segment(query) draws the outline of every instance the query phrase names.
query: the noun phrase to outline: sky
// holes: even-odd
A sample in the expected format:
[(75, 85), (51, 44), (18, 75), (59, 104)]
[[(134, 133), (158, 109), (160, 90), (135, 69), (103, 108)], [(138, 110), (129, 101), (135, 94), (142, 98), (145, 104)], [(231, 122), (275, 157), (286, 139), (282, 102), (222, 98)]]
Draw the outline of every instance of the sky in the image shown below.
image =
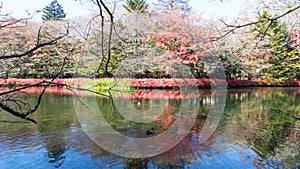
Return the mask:
[[(224, 18), (231, 19), (238, 16), (240, 12), (244, 9), (245, 4), (247, 0), (225, 0), (225, 2), (220, 2), (220, 0), (190, 0), (189, 4), (195, 12), (202, 14), (202, 17), (209, 19), (217, 19)], [(0, 0), (0, 2), (2, 1), (2, 9), (1, 14), (10, 13), (13, 17), (17, 18), (26, 17), (28, 16), (27, 11), (31, 14), (38, 10), (42, 10), (45, 6), (50, 4), (53, 0)], [(87, 14), (91, 13), (91, 9), (89, 4), (82, 4), (75, 0), (57, 0), (62, 5), (64, 10), (67, 15), (67, 18), (69, 18), (87, 15)], [(38, 20), (41, 18), (41, 14), (37, 14), (34, 19)], [(147, 1), (150, 5), (153, 2), (157, 2), (157, 0), (149, 0)]]

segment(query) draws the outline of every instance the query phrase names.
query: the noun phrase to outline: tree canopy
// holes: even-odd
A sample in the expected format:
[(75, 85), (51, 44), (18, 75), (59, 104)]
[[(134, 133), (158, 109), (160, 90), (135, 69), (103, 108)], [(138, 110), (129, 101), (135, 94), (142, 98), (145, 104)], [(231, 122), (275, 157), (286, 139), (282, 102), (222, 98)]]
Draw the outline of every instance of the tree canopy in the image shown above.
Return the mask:
[(298, 76), (300, 64), (299, 63), (299, 54), (295, 48), (291, 44), (291, 37), (287, 29), (286, 24), (276, 20), (269, 19), (274, 17), (265, 11), (258, 17), (259, 24), (258, 22), (254, 27), (255, 37), (259, 40), (264, 39), (264, 43), (260, 46), (266, 51), (264, 55), (261, 55), (263, 60), (268, 63), (272, 65), (263, 70), (265, 73), (264, 77), (272, 79), (277, 79), (281, 81), (292, 79)]
[(148, 3), (147, 5), (146, 0), (126, 0), (125, 4), (123, 6), (127, 11), (131, 13), (131, 12), (142, 13), (143, 13), (148, 6)]
[(45, 20), (57, 20), (62, 19), (66, 17), (66, 13), (64, 12), (63, 7), (59, 4), (57, 0), (55, 0), (51, 2), (52, 3), (48, 5), (43, 8), (42, 13), (43, 11), (42, 19)]
[(178, 8), (182, 11), (185, 12), (189, 12), (191, 11), (191, 7), (189, 5), (189, 0), (158, 0), (158, 5), (164, 7), (164, 8), (169, 10), (171, 9)]

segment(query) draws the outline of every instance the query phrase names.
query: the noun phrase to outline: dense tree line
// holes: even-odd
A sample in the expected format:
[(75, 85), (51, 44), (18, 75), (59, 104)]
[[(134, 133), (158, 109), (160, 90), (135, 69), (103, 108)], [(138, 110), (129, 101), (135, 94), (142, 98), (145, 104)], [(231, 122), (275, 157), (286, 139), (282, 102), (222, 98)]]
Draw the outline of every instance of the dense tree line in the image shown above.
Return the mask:
[[(281, 7), (281, 11), (273, 11), (265, 6), (254, 16), (255, 22), (248, 21), (246, 17), (237, 23), (223, 23), (223, 25), (214, 21), (205, 20), (196, 14), (192, 13), (187, 1), (159, 1), (153, 6), (142, 0), (126, 0), (123, 6), (126, 11), (120, 19), (114, 22), (109, 20), (110, 13), (103, 11), (103, 18), (96, 13), (91, 16), (92, 20), (88, 18), (73, 19), (72, 21), (62, 20), (66, 16), (61, 5), (54, 1), (43, 9), (43, 23), (36, 23), (28, 20), (17, 23), (25, 26), (5, 27), (1, 28), (1, 53), (12, 53), (25, 51), (36, 42), (34, 31), (39, 33), (40, 41), (45, 40), (54, 34), (59, 34), (63, 27), (72, 26), (68, 36), (51, 46), (40, 49), (21, 59), (10, 59), (5, 61), (0, 68), (2, 78), (14, 77), (19, 78), (50, 78), (62, 63), (62, 56), (72, 50), (72, 55), (68, 59), (60, 77), (64, 78), (77, 77), (111, 77), (118, 69), (120, 63), (127, 59), (127, 69), (135, 69), (139, 75), (148, 72), (147, 77), (157, 78), (162, 77), (168, 77), (177, 71), (172, 69), (172, 65), (178, 63), (188, 66), (193, 75), (197, 78), (205, 78), (214, 71), (214, 65), (221, 65), (225, 70), (226, 78), (231, 79), (273, 79), (282, 81), (290, 79), (299, 78), (299, 52), (299, 21), (296, 19), (299, 13), (299, 2), (285, 2), (285, 6), (280, 6), (277, 2), (277, 7)], [(2, 24), (15, 19), (3, 16)], [(291, 13), (287, 13), (284, 18), (281, 14), (294, 8)], [(104, 26), (99, 30), (99, 24)], [(294, 19), (287, 20), (287, 16)], [(236, 24), (243, 25), (236, 28)], [(56, 49), (60, 48), (60, 55)], [(295, 25), (290, 27), (291, 23)]]

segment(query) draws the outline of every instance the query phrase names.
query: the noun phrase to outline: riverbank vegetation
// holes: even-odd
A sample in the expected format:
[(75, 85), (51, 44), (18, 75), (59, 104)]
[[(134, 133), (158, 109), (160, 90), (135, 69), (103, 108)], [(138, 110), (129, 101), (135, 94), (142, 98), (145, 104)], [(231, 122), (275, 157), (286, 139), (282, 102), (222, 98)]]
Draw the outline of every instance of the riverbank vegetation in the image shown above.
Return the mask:
[[(107, 90), (111, 88), (125, 89), (152, 88), (171, 88), (169, 89), (180, 87), (186, 85), (196, 85), (200, 88), (211, 88), (209, 87), (225, 84), (230, 88), (249, 87), (300, 87), (300, 80), (289, 80), (282, 82), (277, 81), (273, 80), (234, 80), (226, 79), (228, 80), (206, 79), (186, 79), (182, 78), (162, 79), (140, 79), (132, 78), (134, 79), (125, 78), (121, 79), (107, 78), (96, 79), (82, 78), (71, 78), (67, 79), (56, 79), (52, 82), (52, 86), (61, 87), (72, 87), (70, 86), (82, 87), (86, 86), (87, 87), (95, 86), (100, 90)], [(0, 79), (0, 87), (7, 87), (24, 86), (36, 83), (46, 79), (22, 79), (11, 78), (7, 79)], [(38, 85), (41, 86), (47, 84), (47, 83)]]
[[(103, 22), (96, 12), (83, 18), (63, 19), (48, 19), (41, 23), (25, 19), (21, 20), (7, 16), (3, 16), (1, 22), (1, 55), (10, 55), (25, 52), (37, 43), (43, 43), (55, 36), (60, 36), (67, 31), (68, 35), (61, 38), (54, 44), (28, 52), (23, 58), (13, 58), (1, 59), (0, 77), (5, 79), (10, 78), (51, 78), (61, 65), (64, 55), (69, 54), (64, 68), (59, 76), (60, 78), (83, 77), (112, 77), (119, 69), (120, 65), (136, 71), (133, 75), (138, 78), (170, 78), (175, 77), (176, 69), (172, 66), (179, 63), (186, 66), (195, 78), (208, 78), (209, 74), (219, 71), (215, 67), (223, 67), (226, 79), (245, 80), (273, 80), (281, 82), (300, 78), (299, 43), (299, 3), (285, 2), (285, 4), (273, 3), (281, 10), (274, 10), (269, 2), (265, 1), (256, 6), (261, 10), (253, 16), (250, 12), (240, 16), (238, 20), (217, 22), (213, 20), (204, 19), (191, 11), (189, 6), (185, 11), (182, 7), (188, 5), (180, 1), (176, 2), (172, 8), (166, 8), (164, 3), (157, 7), (151, 5), (144, 2), (135, 6), (128, 1), (124, 6), (127, 11), (120, 18), (116, 18), (114, 22), (109, 21), (110, 14), (120, 15), (118, 12), (112, 13), (103, 11), (106, 18)], [(98, 26), (107, 21), (100, 31)], [(13, 26), (5, 26), (5, 24), (13, 24)], [(141, 10), (129, 10), (135, 8)], [(133, 1), (138, 4), (138, 0)]]
[[(54, 1), (43, 9), (42, 21), (31, 20), (35, 16), (30, 14), (28, 18), (15, 18), (9, 14), (2, 13), (1, 10), (5, 3), (0, 3), (0, 83), (2, 87), (7, 87), (0, 95), (0, 107), (14, 115), (22, 118), (26, 118), (37, 109), (47, 87), (55, 85), (61, 86), (67, 89), (81, 87), (92, 86), (94, 90), (107, 96), (112, 90), (121, 78), (120, 90), (133, 88), (171, 88), (178, 87), (183, 84), (195, 84), (202, 88), (207, 88), (219, 84), (231, 87), (272, 86), (299, 86), (300, 72), (300, 66), (299, 13), (300, 5), (298, 0), (272, 1), (274, 0), (253, 1), (241, 15), (231, 20), (216, 20), (203, 18), (193, 10), (188, 1), (177, 0), (173, 1), (166, 1), (160, 0), (156, 3), (152, 4), (144, 0), (130, 0), (122, 2), (107, 3), (101, 0), (94, 0), (88, 1), (96, 10), (89, 15), (76, 18), (66, 18), (66, 14), (58, 1)], [(37, 86), (44, 87), (36, 104), (30, 107), (25, 102), (18, 100), (15, 94), (28, 88)], [(14, 110), (10, 104), (17, 104), (19, 108), (25, 105), (26, 109)], [(83, 83), (82, 79), (89, 79)]]

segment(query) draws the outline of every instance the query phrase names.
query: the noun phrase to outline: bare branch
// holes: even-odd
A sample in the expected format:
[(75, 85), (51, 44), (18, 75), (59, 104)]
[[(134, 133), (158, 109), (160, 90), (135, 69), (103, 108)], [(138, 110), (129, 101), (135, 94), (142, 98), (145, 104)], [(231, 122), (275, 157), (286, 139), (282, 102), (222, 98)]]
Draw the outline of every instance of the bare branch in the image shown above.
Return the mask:
[[(2, 22), (3, 23), (5, 24), (0, 24), (0, 30), (1, 29), (6, 27), (13, 28), (19, 27), (23, 27), (27, 25), (27, 19), (15, 19), (17, 20), (10, 21), (4, 20), (6, 21), (0, 21), (0, 23)], [(15, 26), (17, 23), (21, 23), (22, 21), (26, 21), (24, 24), (25, 25), (21, 25)], [(11, 27), (12, 26), (14, 27)]]
[[(214, 40), (216, 41), (221, 39), (229, 35), (230, 34), (234, 33), (236, 30), (253, 25), (260, 23), (266, 22), (267, 21), (271, 21), (271, 23), (283, 17), (288, 14), (293, 12), (299, 9), (300, 7), (300, 5), (297, 6), (289, 10), (284, 13), (273, 18), (269, 18), (264, 20), (250, 22), (245, 24), (239, 25), (233, 25), (225, 23), (225, 21), (221, 20), (220, 20), (226, 27), (230, 28), (232, 29), (230, 29), (224, 34), (218, 37), (213, 37), (213, 41)], [(268, 28), (265, 29), (270, 29), (269, 28), (269, 25)], [(266, 32), (268, 30), (264, 31)]]
[[(17, 117), (19, 117), (30, 121), (34, 123), (36, 123), (37, 122), (32, 119), (28, 118), (29, 115), (35, 112), (38, 108), (41, 102), (45, 91), (61, 73), (65, 65), (67, 59), (70, 55), (74, 49), (74, 46), (73, 49), (65, 56), (64, 57), (61, 68), (60, 69), (53, 77), (50, 81), (46, 81), (44, 80), (38, 83), (33, 84), (29, 85), (19, 88), (15, 89), (5, 92), (0, 93), (0, 97), (2, 95), (6, 95), (12, 93), (14, 93), (18, 91), (24, 90), (24, 89), (46, 83), (43, 88), (37, 100), (37, 102), (34, 107), (25, 112), (22, 112), (18, 111), (3, 103), (3, 99), (1, 102), (0, 100), (0, 108), (1, 108), (6, 111)], [(61, 55), (61, 54), (57, 48), (56, 51), (57, 50), (59, 55)]]
[(39, 43), (40, 39), (40, 31), (39, 29), (37, 40), (37, 44), (32, 48), (23, 53), (19, 54), (4, 55), (0, 56), (0, 60), (5, 59), (15, 58), (19, 58), (33, 53), (35, 51), (43, 47), (48, 46), (54, 45), (59, 40), (65, 37), (69, 34), (69, 25), (66, 32), (66, 33), (51, 40), (47, 42), (41, 43)]
[(107, 72), (108, 68), (108, 66), (111, 56), (111, 44), (112, 36), (114, 25), (114, 20), (113, 13), (115, 8), (115, 4), (114, 7), (113, 12), (110, 11), (108, 7), (104, 4), (103, 0), (96, 0), (95, 5), (96, 3), (99, 9), (99, 13), (102, 19), (101, 22), (101, 43), (102, 55), (102, 59), (99, 65), (95, 71), (96, 74), (101, 68), (103, 64), (105, 57), (104, 40), (104, 30), (103, 32), (104, 26), (105, 18), (103, 14), (103, 9), (102, 9), (103, 7), (109, 16), (110, 24), (110, 28), (108, 40), (108, 45), (107, 54), (108, 52), (107, 60), (105, 64), (105, 74), (108, 75), (109, 73)]
[[(16, 19), (14, 18), (9, 18), (10, 14), (1, 14), (2, 4), (2, 3), (1, 1), (0, 8), (0, 16), (5, 18), (7, 19), (1, 20), (0, 21), (0, 29), (5, 28), (14, 28), (23, 27), (27, 26), (28, 20), (34, 19), (33, 18), (37, 12), (35, 12), (35, 13), (31, 15), (29, 13), (29, 16), (25, 18)], [(18, 25), (17, 23), (23, 23), (22, 25)], [(1, 24), (2, 23), (4, 24)]]

